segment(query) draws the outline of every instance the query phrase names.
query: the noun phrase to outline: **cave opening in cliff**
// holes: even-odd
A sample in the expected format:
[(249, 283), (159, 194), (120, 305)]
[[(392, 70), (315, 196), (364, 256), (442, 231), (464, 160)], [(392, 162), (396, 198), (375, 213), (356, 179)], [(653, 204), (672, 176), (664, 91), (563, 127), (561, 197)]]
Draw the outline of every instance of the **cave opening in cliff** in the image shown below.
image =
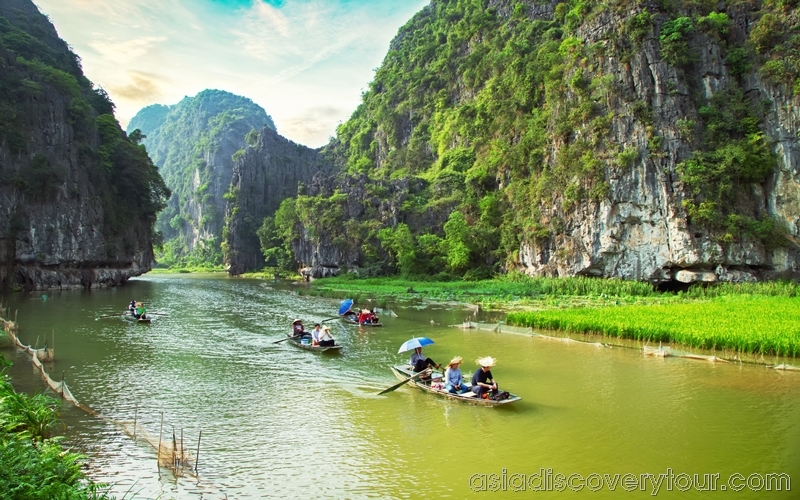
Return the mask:
[(692, 283), (686, 283), (675, 280), (660, 282), (655, 284), (655, 289), (659, 292), (666, 292), (675, 293), (688, 291), (693, 285)]

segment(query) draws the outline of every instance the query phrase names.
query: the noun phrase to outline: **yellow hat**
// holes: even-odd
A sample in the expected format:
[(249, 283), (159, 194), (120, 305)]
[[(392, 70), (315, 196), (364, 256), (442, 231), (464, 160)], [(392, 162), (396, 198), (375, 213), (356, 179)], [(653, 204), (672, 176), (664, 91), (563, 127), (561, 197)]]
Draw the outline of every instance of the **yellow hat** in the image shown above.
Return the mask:
[(456, 356), (448, 363), (448, 367), (449, 366), (457, 365), (462, 363), (463, 359), (461, 356)]
[(483, 367), (493, 367), (496, 363), (496, 362), (495, 358), (488, 356), (486, 357), (480, 358), (476, 360), (477, 364)]

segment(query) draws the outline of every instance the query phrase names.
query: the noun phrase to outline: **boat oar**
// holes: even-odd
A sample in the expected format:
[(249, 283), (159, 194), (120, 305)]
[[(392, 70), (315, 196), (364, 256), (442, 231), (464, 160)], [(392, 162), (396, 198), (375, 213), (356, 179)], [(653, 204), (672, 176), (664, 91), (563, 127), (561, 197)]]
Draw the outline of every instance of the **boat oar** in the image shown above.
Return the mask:
[(417, 373), (406, 379), (378, 393), (380, 395), (393, 391), (412, 380), (422, 375), (427, 372), (431, 370), (427, 369), (421, 372)]
[(296, 336), (288, 336), (282, 339), (273, 342), (271, 343), (275, 344), (288, 340), (292, 338), (298, 338), (302, 336), (294, 335)]
[(166, 316), (168, 317), (169, 315), (165, 313), (149, 312), (145, 313), (148, 315), (153, 315)]
[(341, 316), (337, 316), (335, 317), (327, 318), (320, 321), (320, 323), (321, 323), (335, 319), (339, 318)]

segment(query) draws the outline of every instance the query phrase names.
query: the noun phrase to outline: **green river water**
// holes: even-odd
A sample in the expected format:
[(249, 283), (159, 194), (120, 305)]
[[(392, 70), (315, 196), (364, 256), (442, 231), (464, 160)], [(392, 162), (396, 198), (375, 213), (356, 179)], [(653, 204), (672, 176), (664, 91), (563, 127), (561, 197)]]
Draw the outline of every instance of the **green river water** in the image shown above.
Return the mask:
[[(470, 313), (450, 305), (388, 304), (398, 317), (383, 313), (384, 328), (360, 329), (329, 321), (342, 353), (322, 356), (279, 342), (296, 316), (310, 323), (336, 315), (339, 301), (293, 294), (265, 281), (194, 275), (142, 276), (117, 289), (61, 292), (12, 296), (9, 307), (18, 314), (21, 341), (32, 345), (55, 333), (56, 362), (47, 367), (55, 380), (64, 376), (75, 397), (104, 418), (68, 406), (62, 413), (64, 442), (90, 457), (90, 477), (111, 484), (117, 498), (206, 499), (237, 498), (513, 498), (531, 496), (550, 498), (642, 498), (663, 497), (800, 498), (800, 372), (782, 372), (755, 365), (644, 357), (638, 350), (549, 341), (527, 335), (451, 328)], [(478, 357), (492, 355), (499, 361), (493, 372), (501, 388), (520, 395), (523, 400), (501, 408), (483, 408), (446, 400), (406, 387), (380, 397), (376, 393), (396, 382), (388, 367), (409, 358), (397, 348), (413, 336), (429, 336), (437, 342), (424, 353), (443, 364), (457, 354), (464, 358), (463, 372), (470, 377)], [(193, 455), (202, 430), (197, 476), (175, 477), (169, 470), (157, 468), (155, 449), (140, 439), (135, 440), (113, 422), (137, 421), (153, 437), (159, 434), (163, 412), (163, 435), (182, 434)], [(44, 389), (24, 353), (7, 350), (3, 354), (15, 362), (12, 372), (16, 388), (30, 392)], [(122, 311), (133, 298), (145, 302), (150, 310), (169, 314), (146, 326), (98, 316)], [(790, 480), (790, 491), (775, 491), (774, 472)]]

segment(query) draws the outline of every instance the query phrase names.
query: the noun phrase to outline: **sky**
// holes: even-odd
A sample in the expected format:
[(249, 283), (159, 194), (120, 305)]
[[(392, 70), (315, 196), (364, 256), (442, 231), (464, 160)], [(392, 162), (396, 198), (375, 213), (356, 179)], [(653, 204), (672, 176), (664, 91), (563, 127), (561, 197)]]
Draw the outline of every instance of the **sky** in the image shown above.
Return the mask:
[(173, 105), (186, 96), (193, 96), (205, 89), (219, 89), (250, 98), (266, 110), (281, 135), (309, 147), (323, 146), (335, 133), (336, 126), (350, 117), (381, 63), (397, 30), (430, 0), (33, 0), (42, 12), (48, 16), (60, 35), (81, 58), (84, 72), (91, 81), (105, 89), (115, 104), (117, 117), (124, 128), (132, 117), (143, 107), (154, 103)]

